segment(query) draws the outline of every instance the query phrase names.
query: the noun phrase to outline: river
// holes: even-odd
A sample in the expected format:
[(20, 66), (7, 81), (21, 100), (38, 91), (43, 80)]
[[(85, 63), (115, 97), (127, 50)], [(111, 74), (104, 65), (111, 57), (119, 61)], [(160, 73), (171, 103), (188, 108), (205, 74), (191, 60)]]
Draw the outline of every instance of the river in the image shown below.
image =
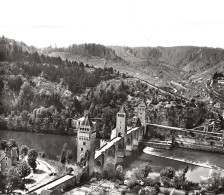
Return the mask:
[(75, 136), (64, 136), (60, 135), (42, 134), (31, 133), (25, 132), (9, 131), (1, 130), (0, 133), (0, 140), (4, 140), (15, 139), (21, 148), (22, 145), (26, 145), (30, 148), (35, 149), (39, 152), (44, 152), (46, 153), (46, 157), (52, 159), (56, 159), (56, 156), (60, 154), (62, 150), (64, 143), (68, 143), (68, 148), (72, 151), (74, 155), (74, 159), (76, 159), (76, 152), (77, 144), (76, 146), (77, 141)]
[[(126, 152), (126, 158), (119, 158), (119, 164), (123, 165), (125, 171), (127, 171), (138, 166), (144, 162), (150, 162), (152, 167), (153, 171), (159, 173), (161, 169), (169, 166), (173, 167), (177, 170), (183, 170), (187, 166), (190, 168), (186, 175), (189, 180), (197, 182), (204, 178), (208, 177), (214, 172), (220, 172), (224, 177), (224, 172), (216, 169), (218, 168), (224, 170), (224, 155), (220, 154), (190, 150), (188, 149), (178, 148), (171, 150), (166, 150), (150, 148), (148, 147), (144, 148), (140, 148), (134, 147), (134, 150), (131, 152)], [(68, 143), (68, 148), (72, 150), (74, 155), (74, 159), (76, 159), (76, 150), (77, 146), (76, 143), (77, 141), (75, 136), (63, 136), (59, 135), (39, 134), (29, 133), (25, 132), (7, 131), (0, 131), (0, 140), (4, 140), (15, 139), (19, 145), (26, 145), (30, 148), (33, 148), (40, 152), (44, 151), (49, 159), (56, 159), (56, 155), (60, 155), (64, 143)], [(202, 166), (195, 165), (197, 164)]]
[(142, 163), (146, 162), (150, 162), (153, 172), (159, 173), (162, 169), (169, 166), (174, 168), (176, 170), (182, 171), (188, 165), (188, 171), (186, 175), (187, 179), (194, 182), (198, 182), (203, 179), (208, 178), (214, 172), (219, 172), (224, 178), (224, 155), (215, 153), (204, 152), (180, 148), (176, 148), (171, 150), (158, 149), (147, 147), (143, 149), (136, 148), (131, 152), (126, 152), (126, 156), (119, 164), (123, 165), (125, 171), (131, 170), (131, 169), (136, 167)]

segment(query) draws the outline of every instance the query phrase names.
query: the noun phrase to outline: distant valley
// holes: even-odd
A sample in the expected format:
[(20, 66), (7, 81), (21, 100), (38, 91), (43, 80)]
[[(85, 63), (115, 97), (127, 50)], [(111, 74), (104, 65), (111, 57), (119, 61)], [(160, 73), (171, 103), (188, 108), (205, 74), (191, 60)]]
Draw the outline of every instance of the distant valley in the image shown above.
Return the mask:
[[(168, 87), (175, 88), (178, 93), (188, 98), (197, 98), (205, 100), (208, 97), (202, 95), (205, 90), (205, 83), (212, 77), (215, 72), (222, 72), (224, 69), (224, 50), (217, 48), (195, 47), (191, 46), (175, 47), (138, 47), (134, 48), (130, 47), (112, 46), (108, 47), (100, 46), (106, 50), (110, 50), (111, 54), (107, 55), (90, 54), (84, 50), (81, 52), (77, 52), (77, 47), (72, 50), (72, 45), (71, 47), (62, 49), (45, 49), (44, 51), (47, 55), (57, 57), (59, 56), (63, 59), (78, 61), (81, 61), (87, 64), (92, 65), (95, 67), (112, 67), (119, 71), (145, 80), (159, 87)], [(98, 46), (94, 44), (88, 44), (89, 46), (93, 45)], [(94, 46), (90, 49), (94, 50)], [(85, 45), (82, 46), (84, 49)]]
[(211, 48), (189, 47), (173, 47), (169, 48), (161, 47), (140, 47), (136, 48), (115, 46), (106, 47), (102, 45), (92, 44), (72, 45), (67, 48), (54, 48), (50, 47), (41, 49), (30, 47), (23, 43), (1, 37), (0, 42), (0, 71), (1, 75), (0, 90), (0, 103), (2, 118), (0, 118), (0, 128), (59, 134), (73, 134), (71, 119), (80, 117), (88, 113), (91, 117), (101, 119), (97, 137), (108, 138), (115, 125), (115, 115), (122, 105), (126, 105), (131, 117), (134, 112), (134, 107), (144, 100), (151, 109), (150, 113), (154, 113), (151, 120), (159, 124), (190, 128), (202, 125), (209, 117), (207, 106), (212, 99), (205, 85), (212, 79), (215, 72), (223, 72), (224, 50)]

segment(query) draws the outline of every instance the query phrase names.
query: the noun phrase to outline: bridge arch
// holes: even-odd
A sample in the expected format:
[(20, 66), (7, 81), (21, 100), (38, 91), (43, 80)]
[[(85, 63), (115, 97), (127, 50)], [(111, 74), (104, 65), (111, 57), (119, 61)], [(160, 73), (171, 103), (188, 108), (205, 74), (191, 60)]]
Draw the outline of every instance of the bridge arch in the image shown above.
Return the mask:
[(99, 168), (103, 168), (104, 164), (105, 156), (103, 152), (96, 160), (95, 162), (97, 167)]
[(137, 130), (133, 132), (134, 136), (133, 135), (134, 139), (136, 139), (138, 138), (138, 130)]
[(131, 145), (131, 138), (129, 136), (127, 139), (127, 145)]
[(115, 158), (115, 145), (111, 146), (108, 150), (108, 157)]
[(97, 160), (96, 165), (98, 167), (102, 167), (102, 162), (99, 160)]
[(124, 150), (124, 146), (123, 141), (122, 141), (118, 143), (118, 151), (120, 152)]

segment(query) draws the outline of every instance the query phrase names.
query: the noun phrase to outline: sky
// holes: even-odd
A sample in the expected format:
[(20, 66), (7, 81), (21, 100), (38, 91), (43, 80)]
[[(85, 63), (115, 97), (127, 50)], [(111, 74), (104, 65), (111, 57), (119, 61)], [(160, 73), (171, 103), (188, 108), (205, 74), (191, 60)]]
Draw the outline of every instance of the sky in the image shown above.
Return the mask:
[(37, 47), (46, 47), (50, 45), (60, 47), (66, 47), (72, 44), (90, 43), (94, 43), (106, 45), (135, 46), (175, 46), (188, 45), (214, 47), (224, 48), (224, 0), (0, 0), (1, 11), (0, 12), (0, 36), (14, 39), (18, 41), (22, 41), (28, 45), (33, 45)]

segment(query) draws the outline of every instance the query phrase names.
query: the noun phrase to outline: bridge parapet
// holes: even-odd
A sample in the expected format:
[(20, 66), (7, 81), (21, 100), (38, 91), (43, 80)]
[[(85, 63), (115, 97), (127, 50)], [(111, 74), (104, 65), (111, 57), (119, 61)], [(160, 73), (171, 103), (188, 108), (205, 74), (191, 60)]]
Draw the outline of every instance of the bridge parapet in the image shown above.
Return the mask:
[(126, 149), (127, 151), (131, 151), (133, 150), (133, 146), (135, 145), (139, 145), (139, 141), (142, 139), (144, 132), (144, 126), (140, 126), (142, 127), (135, 127), (131, 129), (127, 132), (127, 140)]

